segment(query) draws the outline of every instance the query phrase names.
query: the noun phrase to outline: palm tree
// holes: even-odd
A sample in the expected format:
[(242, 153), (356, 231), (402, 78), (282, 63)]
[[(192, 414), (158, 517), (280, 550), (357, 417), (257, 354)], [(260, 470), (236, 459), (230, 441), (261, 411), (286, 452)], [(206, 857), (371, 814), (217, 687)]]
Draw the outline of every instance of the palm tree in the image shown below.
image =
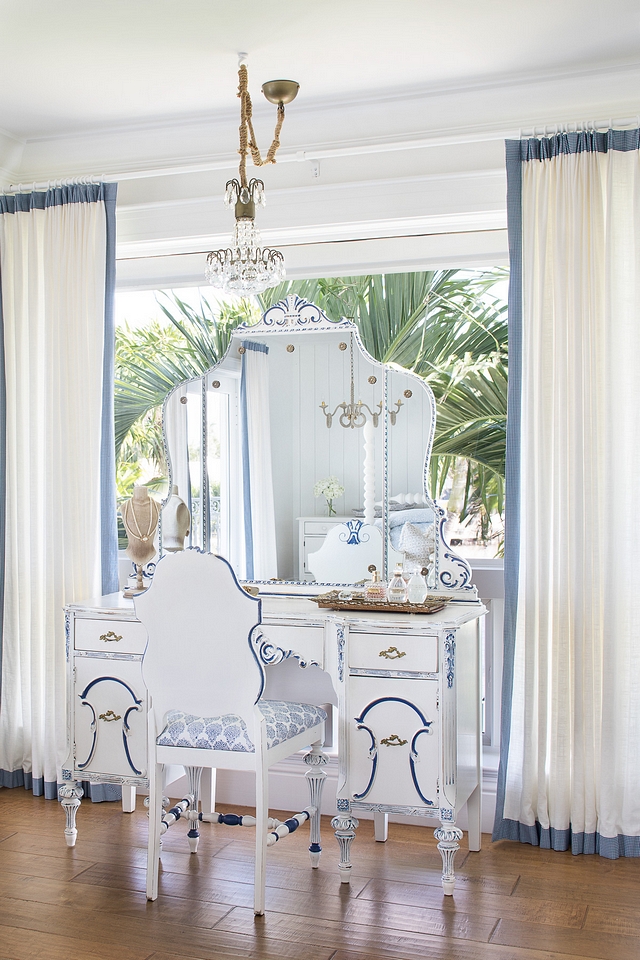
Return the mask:
[[(491, 294), (492, 287), (505, 279), (505, 270), (478, 272), (446, 270), (415, 273), (289, 281), (258, 296), (262, 312), (291, 292), (318, 304), (331, 319), (353, 318), (366, 348), (375, 359), (411, 370), (428, 381), (436, 397), (438, 419), (430, 469), (430, 493), (440, 499), (447, 485), (454, 483), (450, 501), (462, 521), (475, 517), (483, 536), (488, 536), (492, 516), (503, 513), (507, 383), (507, 339), (506, 304)], [(217, 314), (204, 297), (196, 310), (175, 296), (165, 295), (160, 304), (172, 327), (155, 324), (143, 331), (120, 330), (118, 337), (116, 395), (116, 444), (121, 471), (143, 452), (162, 470), (159, 411), (164, 398), (178, 382), (201, 374), (224, 355), (232, 332), (240, 322), (256, 320), (260, 312), (253, 301), (222, 306)]]

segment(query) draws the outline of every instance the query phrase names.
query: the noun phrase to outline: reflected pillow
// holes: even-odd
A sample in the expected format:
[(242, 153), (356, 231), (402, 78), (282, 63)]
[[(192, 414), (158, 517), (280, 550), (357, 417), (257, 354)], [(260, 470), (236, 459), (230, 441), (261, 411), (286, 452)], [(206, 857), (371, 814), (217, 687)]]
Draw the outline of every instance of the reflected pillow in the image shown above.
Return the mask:
[(400, 535), (398, 548), (404, 555), (406, 561), (422, 566), (426, 566), (430, 564), (435, 548), (434, 530), (433, 525), (425, 532), (410, 522), (405, 522)]

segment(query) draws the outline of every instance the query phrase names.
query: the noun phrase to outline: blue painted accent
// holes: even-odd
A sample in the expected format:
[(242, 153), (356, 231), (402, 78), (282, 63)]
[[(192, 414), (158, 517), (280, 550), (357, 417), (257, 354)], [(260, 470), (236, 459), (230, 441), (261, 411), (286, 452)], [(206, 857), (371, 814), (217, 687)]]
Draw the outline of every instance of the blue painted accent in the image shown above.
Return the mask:
[(176, 820), (180, 819), (182, 815), (182, 813), (179, 807), (173, 807), (167, 812), (175, 816)]
[(350, 800), (341, 798), (336, 801), (336, 807), (339, 812), (350, 812), (351, 807), (350, 806)]
[(446, 654), (446, 676), (448, 689), (451, 689), (453, 685), (455, 674), (455, 633), (448, 633), (445, 638), (444, 643)]
[(93, 716), (93, 718), (90, 724), (90, 728), (93, 733), (93, 738), (89, 753), (85, 761), (77, 764), (78, 769), (84, 769), (90, 762), (94, 754), (97, 740), (97, 719), (95, 711), (91, 704), (83, 699), (81, 704), (89, 706)]
[(369, 757), (372, 762), (371, 772), (369, 781), (362, 793), (358, 794), (354, 793), (353, 796), (355, 800), (360, 800), (367, 796), (373, 785), (377, 768), (378, 757), (377, 746), (374, 735), (370, 728), (360, 722), (359, 718), (355, 718), (358, 723), (358, 730), (364, 729), (369, 733), (371, 740), (371, 746), (369, 750)]
[(294, 832), (300, 826), (300, 822), (295, 818), (291, 818), (285, 821), (284, 820), (284, 825), (288, 827), (290, 833)]
[(365, 798), (373, 786), (378, 762), (378, 747), (373, 733), (369, 727), (364, 724), (364, 719), (372, 709), (382, 703), (391, 702), (397, 702), (407, 705), (417, 713), (423, 725), (423, 729), (419, 730), (414, 736), (411, 744), (409, 761), (412, 778), (416, 789), (422, 801), (428, 805), (434, 805), (433, 802), (424, 797), (419, 787), (415, 770), (415, 760), (417, 756), (415, 749), (415, 744), (418, 736), (423, 733), (428, 733), (433, 721), (428, 721), (420, 709), (414, 704), (404, 698), (394, 697), (383, 697), (373, 701), (366, 706), (359, 717), (354, 718), (358, 725), (357, 730), (363, 729), (367, 731), (371, 738), (371, 747), (369, 753), (372, 764), (371, 775), (367, 785), (362, 793), (353, 795), (353, 800), (361, 800)]
[(356, 545), (366, 542), (370, 539), (368, 533), (361, 537), (361, 529), (365, 521), (358, 519), (352, 519), (341, 525), (347, 527), (347, 531), (339, 533), (340, 542), (344, 542), (348, 545)]
[(320, 844), (318, 843), (311, 843), (309, 847), (309, 852), (314, 853), (320, 853), (322, 849)]
[(191, 828), (187, 833), (187, 837), (192, 838), (197, 838), (201, 835), (200, 834), (197, 829), (193, 828)]
[(410, 749), (410, 755), (409, 760), (411, 773), (414, 786), (421, 800), (426, 804), (430, 806), (435, 806), (434, 801), (427, 799), (422, 792), (418, 782), (415, 766), (415, 762), (418, 758), (416, 747), (417, 740), (420, 735), (430, 732), (428, 728), (424, 728), (416, 732), (416, 733), (412, 739)]
[(130, 728), (128, 722), (129, 715), (132, 711), (139, 712), (139, 705), (135, 705), (128, 708), (124, 716), (122, 733), (124, 750), (128, 762), (133, 772), (137, 775), (141, 775), (142, 771), (137, 769), (132, 762), (128, 744), (128, 735)]
[(110, 681), (118, 683), (125, 687), (125, 688), (131, 695), (137, 705), (142, 704), (142, 699), (138, 699), (131, 687), (122, 680), (115, 677), (106, 676), (96, 678), (89, 683), (83, 692), (78, 695), (82, 699), (86, 698), (88, 692), (98, 683), (105, 681)]

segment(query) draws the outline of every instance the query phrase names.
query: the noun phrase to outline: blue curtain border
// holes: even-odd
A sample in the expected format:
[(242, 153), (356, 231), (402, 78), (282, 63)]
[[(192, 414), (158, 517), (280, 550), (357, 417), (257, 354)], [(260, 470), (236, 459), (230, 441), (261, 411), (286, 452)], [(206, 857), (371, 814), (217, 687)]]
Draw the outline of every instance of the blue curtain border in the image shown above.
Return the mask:
[(115, 451), (114, 394), (115, 362), (115, 313), (114, 308), (116, 269), (115, 253), (116, 239), (116, 205), (117, 183), (101, 184), (104, 189), (103, 198), (106, 216), (106, 256), (102, 411), (101, 438), (101, 467), (100, 474), (101, 526), (102, 594), (107, 595), (115, 592), (119, 589), (118, 566), (117, 501)]
[(509, 376), (505, 484), (505, 546), (504, 569), (505, 589), (500, 759), (497, 784), (496, 808), (492, 840), (506, 839), (529, 843), (556, 850), (571, 849), (573, 853), (596, 853), (610, 859), (640, 856), (640, 837), (605, 838), (597, 834), (573, 833), (571, 828), (561, 831), (528, 825), (504, 818), (504, 806), (510, 734), (519, 575), (519, 538), (521, 495), (520, 484), (521, 397), (522, 385), (522, 166), (524, 162), (549, 160), (558, 156), (588, 152), (631, 151), (640, 149), (640, 128), (620, 130), (567, 132), (548, 137), (505, 141), (507, 185), (507, 219), (510, 272), (508, 303)]
[[(34, 778), (31, 773), (21, 769), (13, 771), (0, 770), (0, 788), (13, 789), (22, 787), (27, 791), (31, 791), (34, 797), (43, 797), (47, 800), (58, 800), (58, 790), (64, 784), (54, 781), (45, 781), (44, 777)], [(122, 797), (122, 790), (120, 785), (107, 783), (94, 783), (87, 781), (81, 781), (85, 796), (93, 802), (114, 801), (120, 801)]]

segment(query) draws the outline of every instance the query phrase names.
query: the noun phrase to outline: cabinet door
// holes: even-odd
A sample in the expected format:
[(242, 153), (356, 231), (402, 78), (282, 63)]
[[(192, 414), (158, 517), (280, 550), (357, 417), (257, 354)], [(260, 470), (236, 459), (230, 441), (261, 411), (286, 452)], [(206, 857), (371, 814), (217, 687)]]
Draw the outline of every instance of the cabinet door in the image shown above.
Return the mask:
[(439, 764), (437, 701), (438, 682), (434, 680), (395, 679), (368, 677), (349, 677), (349, 792), (352, 799), (372, 803), (415, 807), (438, 807), (437, 784)]
[(75, 761), (77, 771), (124, 777), (146, 777), (147, 769), (146, 750), (146, 693), (142, 678), (140, 661), (108, 660), (77, 657), (75, 661), (76, 674), (74, 698), (75, 704)]

